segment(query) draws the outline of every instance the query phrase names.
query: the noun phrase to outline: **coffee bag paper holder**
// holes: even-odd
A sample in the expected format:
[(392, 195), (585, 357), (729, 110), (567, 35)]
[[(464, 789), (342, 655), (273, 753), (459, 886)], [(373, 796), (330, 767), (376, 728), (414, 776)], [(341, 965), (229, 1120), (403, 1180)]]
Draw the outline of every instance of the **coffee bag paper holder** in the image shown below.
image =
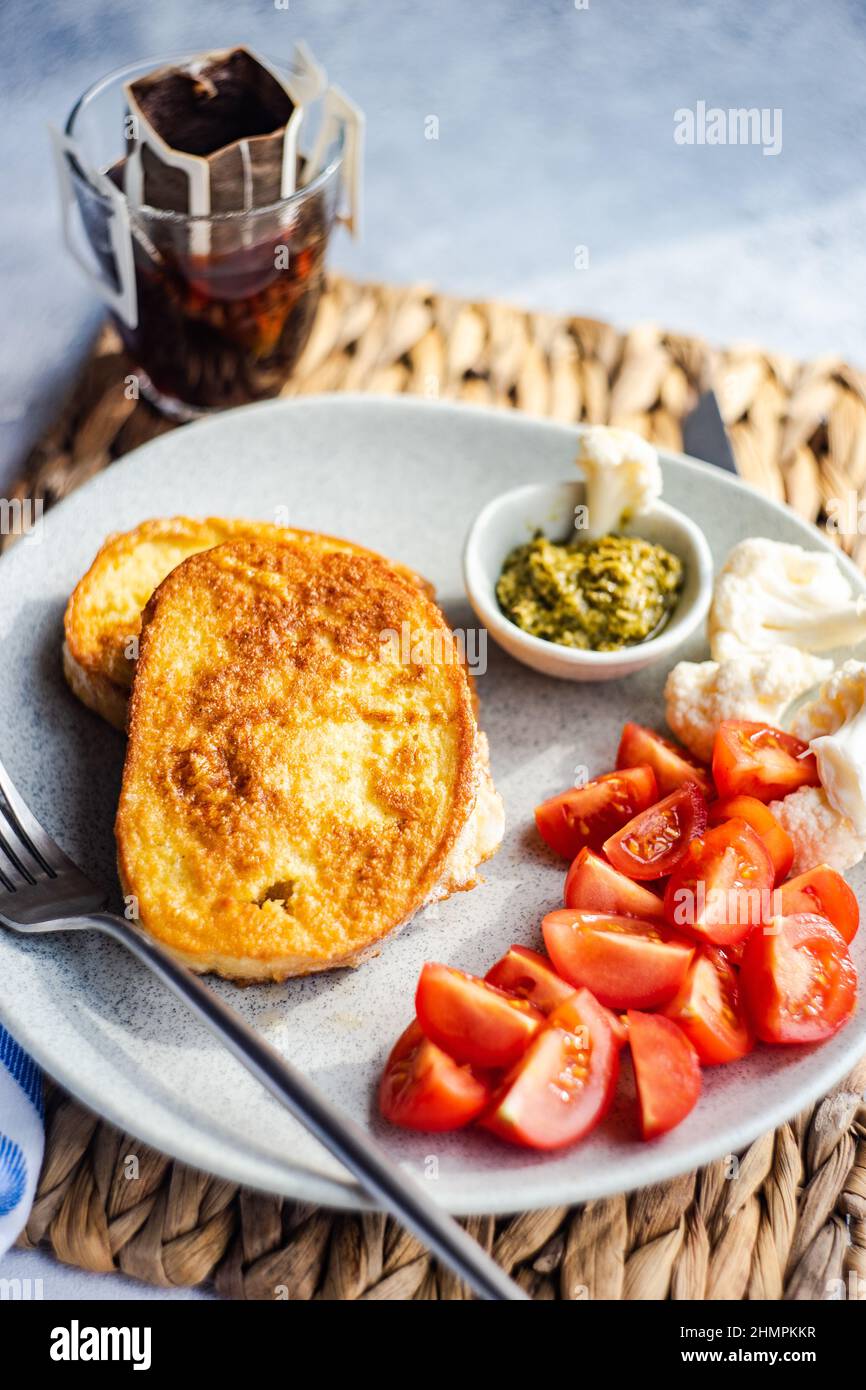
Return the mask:
[[(257, 201), (253, 195), (254, 170), (250, 139), (240, 137), (206, 157), (173, 148), (154, 127), (142, 107), (135, 89), (143, 79), (124, 84), (128, 109), (129, 146), (125, 165), (124, 188), (130, 206), (140, 206), (146, 201), (143, 150), (149, 148), (161, 166), (180, 170), (187, 177), (187, 207), (175, 209), (193, 217), (207, 218), (213, 210), (213, 196), (211, 159), (237, 149), (240, 154), (243, 176), (243, 198), (232, 211), (253, 211)], [(295, 44), (293, 72), (286, 76), (250, 48), (243, 45), (227, 51), (227, 55), (243, 54), (282, 89), (293, 108), (283, 129), (279, 185), (267, 202), (286, 198), (296, 191), (298, 135), (303, 121), (305, 106), (322, 94), (327, 82), (326, 74), (303, 42)], [(190, 252), (207, 255), (210, 248), (210, 226), (205, 222), (190, 227)], [(204, 69), (205, 60), (184, 65), (194, 75), (198, 66)]]

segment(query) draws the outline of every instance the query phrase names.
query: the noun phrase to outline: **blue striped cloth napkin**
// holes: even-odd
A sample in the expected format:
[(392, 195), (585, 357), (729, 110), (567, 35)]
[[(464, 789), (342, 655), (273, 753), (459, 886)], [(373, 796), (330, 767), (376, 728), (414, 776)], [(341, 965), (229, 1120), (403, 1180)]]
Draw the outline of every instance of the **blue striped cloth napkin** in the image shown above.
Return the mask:
[(0, 1025), (0, 1258), (4, 1255), (26, 1224), (34, 1198), (44, 1150), (44, 1112), (41, 1073), (39, 1068)]

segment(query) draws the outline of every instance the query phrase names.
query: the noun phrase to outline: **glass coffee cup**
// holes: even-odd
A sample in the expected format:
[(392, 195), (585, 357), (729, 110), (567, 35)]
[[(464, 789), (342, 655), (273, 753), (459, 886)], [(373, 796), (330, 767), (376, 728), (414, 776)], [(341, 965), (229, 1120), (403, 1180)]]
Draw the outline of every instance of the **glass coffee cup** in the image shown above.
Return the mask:
[[(67, 245), (102, 295), (139, 376), (142, 393), (169, 416), (184, 419), (275, 396), (290, 376), (310, 334), (324, 286), (325, 255), (344, 193), (346, 124), (338, 120), (323, 152), (317, 154), (318, 173), (291, 195), (253, 210), (197, 216), (130, 203), (123, 191), (124, 84), (168, 62), (185, 62), (185, 57), (135, 63), (98, 81), (77, 101), (57, 142)], [(299, 152), (300, 182), (306, 156)]]

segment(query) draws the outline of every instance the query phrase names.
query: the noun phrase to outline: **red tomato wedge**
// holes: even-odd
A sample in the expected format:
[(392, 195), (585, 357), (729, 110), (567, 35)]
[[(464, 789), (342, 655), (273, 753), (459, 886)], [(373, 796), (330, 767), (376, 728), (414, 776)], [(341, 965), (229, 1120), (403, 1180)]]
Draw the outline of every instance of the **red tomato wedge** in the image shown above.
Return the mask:
[(575, 787), (544, 802), (535, 809), (536, 824), (543, 839), (557, 853), (572, 860), (583, 847), (600, 848), (605, 839), (641, 810), (651, 805), (658, 796), (655, 776), (651, 768), (644, 766), (604, 774), (579, 787)]
[(590, 911), (630, 916), (645, 920), (663, 920), (663, 903), (654, 892), (629, 878), (589, 848), (584, 848), (572, 863), (565, 880), (564, 899), (566, 908), (580, 908)]
[(542, 1014), (547, 1015), (574, 994), (574, 987), (564, 981), (555, 971), (549, 959), (531, 949), (515, 944), (491, 969), (485, 977), (487, 982), (508, 993), (526, 1000)]
[(479, 1116), (489, 1103), (490, 1093), (486, 1084), (428, 1040), (416, 1019), (403, 1033), (389, 1056), (379, 1087), (379, 1109), (386, 1120), (405, 1128), (434, 1132), (442, 1132), (463, 1127)]
[(714, 790), (709, 772), (680, 745), (649, 728), (630, 721), (623, 728), (615, 765), (619, 769), (648, 764), (654, 771), (659, 791), (662, 796), (674, 791), (688, 781), (694, 781), (706, 798), (713, 796)]
[[(575, 1031), (575, 1016), (580, 1019), (581, 995), (589, 991), (580, 990), (570, 994), (568, 1000), (557, 1007), (548, 1019), (549, 1024), (561, 1027), (567, 1031)], [(624, 1016), (608, 1008), (595, 999), (596, 1006), (607, 1019), (615, 1042), (618, 1048), (624, 1047), (628, 1040), (628, 1034)]]
[(782, 915), (807, 913), (820, 915), (830, 921), (848, 944), (854, 938), (859, 926), (859, 907), (856, 895), (840, 873), (826, 864), (821, 864), (790, 880), (782, 885), (780, 891), (781, 904), (780, 909)]
[(834, 1035), (853, 1015), (857, 996), (857, 974), (842, 935), (825, 919), (812, 913), (777, 917), (764, 928), (754, 932), (747, 942), (740, 974), (748, 1012), (758, 1037), (763, 1041), (784, 1044), (818, 1043)]
[(764, 843), (769, 852), (774, 864), (776, 884), (781, 882), (789, 872), (794, 859), (794, 845), (788, 834), (763, 802), (752, 796), (739, 795), (716, 801), (709, 807), (708, 824), (714, 826), (735, 818), (745, 820)]
[(619, 1072), (619, 1048), (613, 1037), (608, 1016), (588, 991), (582, 989), (569, 1007), (568, 1029), (551, 1024), (540, 1031), (506, 1080), (480, 1123), (502, 1138), (530, 1148), (548, 1150), (567, 1146), (584, 1137), (604, 1116), (612, 1104)]
[(697, 1052), (690, 1041), (676, 1023), (665, 1017), (630, 1010), (627, 1016), (629, 1037), (637, 1087), (642, 1137), (648, 1141), (671, 1130), (685, 1118), (695, 1106), (701, 1091), (701, 1070)]
[(592, 913), (577, 909), (560, 909), (549, 914), (541, 921), (545, 944), (558, 973), (575, 987), (585, 986), (606, 1006), (613, 1009), (656, 1007), (672, 999), (681, 985), (694, 951), (693, 944), (662, 926), (627, 917)]
[(775, 873), (772, 860), (766, 846), (744, 820), (735, 819), (709, 829), (703, 837), (692, 842), (684, 859), (671, 876), (666, 889), (664, 901), (665, 916), (669, 924), (701, 940), (720, 946), (731, 946), (744, 939), (770, 913)]
[(677, 1023), (693, 1045), (702, 1064), (711, 1065), (732, 1062), (748, 1054), (754, 1048), (754, 1038), (741, 997), (737, 973), (718, 948), (704, 948), (696, 952), (679, 993), (664, 1009), (665, 1016)]
[(722, 947), (706, 947), (717, 952), (731, 966), (738, 969), (741, 964), (743, 955), (745, 948), (745, 940)]
[(800, 787), (820, 785), (815, 757), (804, 742), (787, 733), (760, 722), (729, 720), (721, 722), (715, 739), (712, 766), (713, 776), (720, 798), (745, 794), (766, 803), (783, 797)]
[(426, 1036), (458, 1062), (482, 1068), (509, 1067), (520, 1057), (543, 1021), (543, 1016), (525, 1000), (506, 993), (476, 977), (442, 964), (426, 963), (422, 969), (417, 988), (415, 1001), (418, 1020)]
[(604, 843), (603, 849), (611, 864), (623, 874), (638, 880), (650, 880), (663, 877), (672, 872), (685, 853), (690, 842), (705, 831), (707, 815), (706, 802), (695, 782), (687, 782), (682, 787), (635, 816)]

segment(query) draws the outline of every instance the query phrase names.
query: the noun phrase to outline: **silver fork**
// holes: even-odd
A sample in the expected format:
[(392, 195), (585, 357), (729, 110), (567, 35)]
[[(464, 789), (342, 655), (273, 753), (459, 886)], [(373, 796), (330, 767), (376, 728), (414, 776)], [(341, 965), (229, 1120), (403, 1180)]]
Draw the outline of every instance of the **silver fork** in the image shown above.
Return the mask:
[(375, 1202), (404, 1225), (476, 1292), (481, 1299), (525, 1301), (527, 1296), (469, 1235), (423, 1191), (413, 1178), (395, 1165), (369, 1135), (339, 1110), (196, 976), (180, 964), (156, 941), (131, 922), (103, 910), (109, 896), (89, 880), (48, 835), (25, 804), (0, 761), (0, 924), (22, 934), (95, 929), (122, 944), (174, 992), (248, 1070), (345, 1165)]

